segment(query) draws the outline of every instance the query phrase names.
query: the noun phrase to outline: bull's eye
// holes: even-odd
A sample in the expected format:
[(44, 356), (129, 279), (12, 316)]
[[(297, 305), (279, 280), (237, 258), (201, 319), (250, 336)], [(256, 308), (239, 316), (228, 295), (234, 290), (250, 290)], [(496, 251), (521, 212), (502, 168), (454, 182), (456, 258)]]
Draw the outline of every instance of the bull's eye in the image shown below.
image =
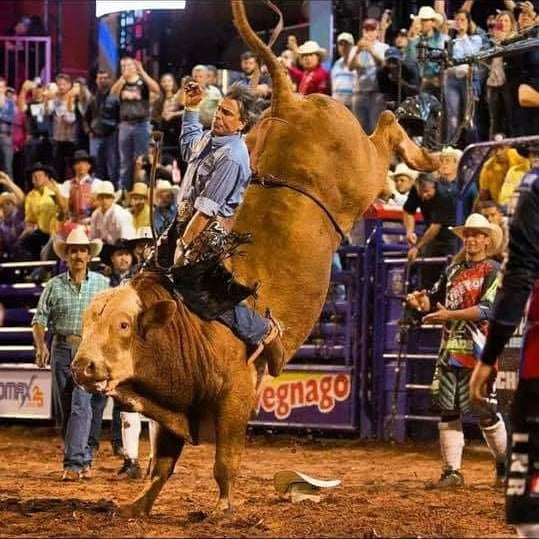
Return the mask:
[(123, 330), (125, 330), (129, 328), (129, 324), (126, 322), (121, 322), (120, 324), (120, 328)]

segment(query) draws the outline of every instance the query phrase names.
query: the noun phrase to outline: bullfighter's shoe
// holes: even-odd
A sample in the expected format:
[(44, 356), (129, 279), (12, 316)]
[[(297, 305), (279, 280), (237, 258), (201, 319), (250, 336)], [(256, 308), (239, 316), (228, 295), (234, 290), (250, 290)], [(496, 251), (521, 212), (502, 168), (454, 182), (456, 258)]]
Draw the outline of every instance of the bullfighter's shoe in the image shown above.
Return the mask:
[(68, 482), (72, 482), (79, 481), (81, 478), (81, 473), (79, 470), (69, 469), (64, 469), (62, 477), (62, 481)]
[(452, 489), (460, 487), (464, 485), (464, 478), (460, 470), (453, 470), (452, 468), (444, 466), (440, 479), (438, 481), (429, 483), (424, 487), (428, 490), (445, 489)]

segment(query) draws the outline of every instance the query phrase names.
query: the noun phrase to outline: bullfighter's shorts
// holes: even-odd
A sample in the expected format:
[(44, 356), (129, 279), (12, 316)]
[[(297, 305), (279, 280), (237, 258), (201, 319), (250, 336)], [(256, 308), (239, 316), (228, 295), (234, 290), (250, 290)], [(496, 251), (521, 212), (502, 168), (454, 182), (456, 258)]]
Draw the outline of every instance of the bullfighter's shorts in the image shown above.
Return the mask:
[(489, 403), (488, 410), (478, 409), (471, 402), (469, 390), (469, 386), (472, 370), (467, 368), (461, 367), (448, 366), (438, 360), (431, 386), (431, 391), (434, 405), (438, 411), (445, 415), (461, 414), (464, 415), (474, 412), (478, 412), (481, 416), (495, 415), (497, 411), (497, 401), (494, 382), (495, 377), (489, 380), (487, 391)]
[(512, 409), (512, 432), (509, 446), (508, 469), (508, 474), (506, 486), (506, 519), (509, 524), (524, 524), (539, 523), (539, 379), (521, 379), (513, 398)]

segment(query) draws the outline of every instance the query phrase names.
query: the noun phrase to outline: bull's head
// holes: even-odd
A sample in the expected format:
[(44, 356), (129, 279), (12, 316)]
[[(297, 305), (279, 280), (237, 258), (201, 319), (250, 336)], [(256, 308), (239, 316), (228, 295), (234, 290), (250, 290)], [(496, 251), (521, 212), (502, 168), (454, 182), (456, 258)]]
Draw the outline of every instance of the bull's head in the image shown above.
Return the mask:
[(135, 373), (136, 361), (135, 352), (137, 342), (144, 341), (148, 332), (167, 323), (176, 311), (176, 302), (169, 300), (158, 301), (144, 311), (138, 294), (129, 284), (100, 294), (91, 302), (84, 315), (82, 341), (71, 366), (75, 382), (91, 392), (112, 393), (118, 385), (133, 378)]

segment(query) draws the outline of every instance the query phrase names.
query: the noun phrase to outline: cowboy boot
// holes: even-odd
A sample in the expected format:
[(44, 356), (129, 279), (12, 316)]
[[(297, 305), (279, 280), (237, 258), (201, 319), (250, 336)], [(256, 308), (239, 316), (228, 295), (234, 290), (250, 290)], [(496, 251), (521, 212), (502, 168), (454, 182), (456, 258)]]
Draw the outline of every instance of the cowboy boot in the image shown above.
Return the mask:
[(270, 330), (262, 342), (263, 348), (261, 352), (261, 357), (266, 360), (269, 374), (274, 377), (278, 377), (285, 365), (285, 358), (286, 360), (285, 349), (282, 340), (283, 331), (281, 325), (271, 315), (271, 313), (267, 313), (270, 323)]

